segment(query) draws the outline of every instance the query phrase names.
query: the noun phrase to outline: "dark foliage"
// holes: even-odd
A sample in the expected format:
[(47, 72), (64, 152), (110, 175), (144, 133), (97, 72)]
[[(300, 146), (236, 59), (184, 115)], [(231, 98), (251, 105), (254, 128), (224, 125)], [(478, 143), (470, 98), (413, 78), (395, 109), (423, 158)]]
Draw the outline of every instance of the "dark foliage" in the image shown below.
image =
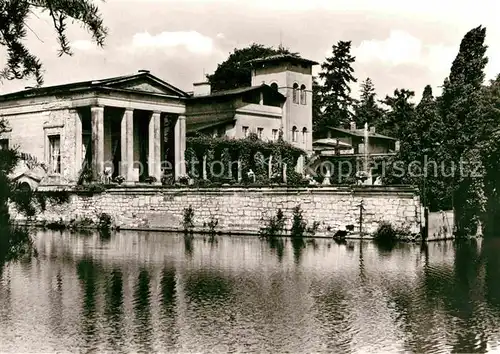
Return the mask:
[(103, 24), (103, 20), (93, 0), (0, 0), (0, 45), (5, 46), (7, 50), (7, 62), (5, 67), (0, 73), (0, 79), (20, 79), (34, 77), (38, 85), (43, 84), (42, 63), (24, 44), (29, 28), (27, 24), (29, 16), (33, 13), (44, 12), (49, 14), (58, 39), (59, 47), (59, 56), (65, 55), (72, 55), (71, 49), (67, 35), (67, 21), (75, 21), (81, 24), (92, 36), (97, 45), (102, 46), (108, 31)]
[(206, 76), (211, 86), (213, 92), (251, 86), (251, 60), (278, 54), (288, 54), (297, 55), (297, 53), (291, 53), (288, 49), (281, 47), (275, 48), (271, 47), (267, 47), (263, 45), (254, 43), (248, 47), (233, 50), (235, 51), (229, 55), (228, 59), (219, 65), (214, 73)]

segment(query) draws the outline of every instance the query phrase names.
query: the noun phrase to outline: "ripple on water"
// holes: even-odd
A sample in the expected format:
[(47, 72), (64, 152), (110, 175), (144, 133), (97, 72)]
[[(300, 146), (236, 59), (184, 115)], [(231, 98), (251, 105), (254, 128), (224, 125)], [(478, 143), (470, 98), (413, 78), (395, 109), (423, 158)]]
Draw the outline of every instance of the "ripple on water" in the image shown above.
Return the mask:
[(182, 235), (151, 233), (122, 232), (104, 240), (97, 235), (80, 236), (72, 234), (39, 233), (36, 242), (40, 257), (30, 263), (15, 263), (3, 268), (0, 279), (0, 352), (70, 352), (85, 351), (126, 352), (337, 352), (344, 353), (375, 352), (481, 352), (498, 348), (500, 322), (500, 264), (491, 251), (485, 252), (477, 245), (453, 246), (449, 244), (431, 244), (424, 249), (410, 245), (397, 246), (391, 251), (378, 249), (369, 242), (351, 242), (348, 247), (323, 240), (301, 244), (285, 241), (271, 244), (255, 238), (233, 237), (217, 237), (213, 243), (196, 236), (187, 242)]

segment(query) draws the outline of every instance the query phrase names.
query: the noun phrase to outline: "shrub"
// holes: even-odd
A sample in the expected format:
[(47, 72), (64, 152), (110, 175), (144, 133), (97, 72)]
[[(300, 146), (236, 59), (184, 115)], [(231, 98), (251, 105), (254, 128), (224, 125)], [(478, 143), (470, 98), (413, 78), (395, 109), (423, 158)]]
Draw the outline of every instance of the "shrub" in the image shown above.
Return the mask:
[(157, 182), (157, 178), (153, 176), (148, 176), (145, 180), (145, 182), (151, 184)]
[(209, 222), (208, 223), (204, 223), (204, 227), (208, 227), (208, 233), (211, 235), (215, 235), (216, 233), (216, 229), (218, 225), (218, 219), (217, 219), (212, 216)]
[(398, 241), (408, 241), (412, 240), (412, 235), (408, 228), (400, 228), (394, 227), (390, 222), (382, 221), (379, 225), (376, 231), (373, 236), (374, 240), (378, 243), (383, 244), (389, 244), (394, 243)]
[(108, 214), (103, 212), (98, 215), (98, 222), (97, 227), (99, 231), (106, 232), (106, 233), (111, 231), (112, 227), (113, 220), (111, 216), (111, 215)]
[(283, 213), (281, 209), (278, 209), (276, 216), (271, 217), (268, 221), (266, 226), (262, 228), (259, 232), (260, 236), (265, 238), (274, 237), (279, 235), (283, 233), (284, 228), (286, 220)]
[(294, 237), (303, 237), (305, 233), (307, 227), (307, 223), (303, 218), (302, 212), (300, 205), (299, 205), (294, 208), (293, 213), (292, 225), (291, 230), (291, 236)]
[(189, 207), (184, 209), (183, 218), (183, 226), (184, 232), (185, 234), (192, 233), (194, 228), (194, 211), (191, 205)]

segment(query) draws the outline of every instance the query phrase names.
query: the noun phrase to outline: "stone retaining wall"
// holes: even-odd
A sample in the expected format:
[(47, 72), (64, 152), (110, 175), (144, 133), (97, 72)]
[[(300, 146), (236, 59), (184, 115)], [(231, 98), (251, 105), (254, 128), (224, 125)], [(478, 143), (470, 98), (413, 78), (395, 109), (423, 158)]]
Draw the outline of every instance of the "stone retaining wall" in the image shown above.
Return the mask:
[(320, 223), (316, 236), (328, 236), (339, 230), (344, 230), (347, 225), (355, 225), (355, 231), (359, 233), (360, 204), (363, 200), (363, 232), (369, 234), (375, 231), (380, 221), (388, 221), (397, 226), (408, 225), (414, 233), (420, 231), (421, 214), (420, 201), (415, 189), (408, 187), (369, 186), (371, 187), (271, 188), (210, 188), (202, 189), (147, 187), (123, 187), (110, 189), (105, 192), (93, 195), (87, 195), (75, 192), (71, 194), (69, 203), (58, 205), (49, 205), (45, 213), (39, 215), (38, 220), (48, 222), (62, 220), (67, 222), (73, 219), (90, 218), (96, 220), (101, 212), (111, 214), (116, 225), (123, 229), (140, 229), (178, 231), (183, 229), (182, 223), (184, 210), (190, 206), (194, 209), (194, 223), (197, 231), (207, 230), (206, 224), (212, 220), (218, 220), (217, 230), (223, 233), (256, 234), (277, 211), (281, 207), (287, 220), (287, 229), (291, 227), (292, 211), (298, 204), (302, 207), (304, 220), (311, 226), (315, 220)]

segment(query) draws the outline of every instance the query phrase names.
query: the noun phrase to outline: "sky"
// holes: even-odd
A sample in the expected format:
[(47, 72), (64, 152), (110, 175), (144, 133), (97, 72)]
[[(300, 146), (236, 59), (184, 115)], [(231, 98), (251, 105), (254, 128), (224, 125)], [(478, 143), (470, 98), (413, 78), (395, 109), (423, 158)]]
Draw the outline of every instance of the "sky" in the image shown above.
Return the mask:
[[(308, 59), (322, 63), (331, 53), (333, 45), (340, 40), (352, 40), (352, 54), (357, 58), (353, 68), (358, 81), (353, 87), (353, 95), (358, 95), (360, 82), (369, 77), (373, 80), (379, 99), (399, 88), (414, 89), (418, 101), (425, 85), (430, 84), (436, 94), (448, 73), (462, 38), (467, 31), (479, 25), (486, 26), (489, 63), (486, 69), (486, 79), (493, 79), (500, 71), (500, 26), (494, 0), (459, 1), (439, 0), (402, 1), (398, 0), (258, 0), (247, 1), (237, 0), (109, 0), (105, 2), (97, 1), (109, 32), (104, 48), (98, 48), (78, 23), (68, 24), (68, 34), (75, 55), (58, 57), (56, 40), (50, 19), (42, 14), (30, 18), (27, 45), (43, 61), (45, 86), (131, 74), (142, 68), (185, 91), (192, 91), (192, 83), (201, 81), (206, 73), (212, 73), (219, 63), (223, 62), (233, 50), (254, 43), (275, 46), (280, 44)], [(0, 93), (13, 92), (35, 84), (32, 80), (0, 82)], [(5, 64), (6, 54), (0, 50), (0, 65)], [(314, 73), (321, 69), (316, 65)]]

